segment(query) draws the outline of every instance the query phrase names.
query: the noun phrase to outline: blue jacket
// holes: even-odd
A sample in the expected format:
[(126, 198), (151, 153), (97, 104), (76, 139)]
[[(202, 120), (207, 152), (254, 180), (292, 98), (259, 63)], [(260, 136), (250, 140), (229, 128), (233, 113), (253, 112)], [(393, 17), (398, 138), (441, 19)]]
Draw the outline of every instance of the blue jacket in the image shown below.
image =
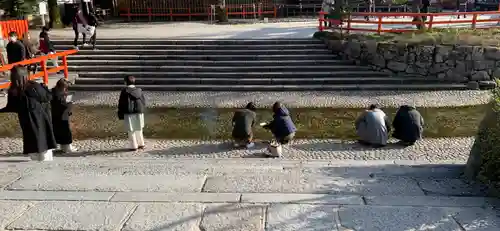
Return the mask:
[(271, 131), (275, 137), (284, 137), (289, 135), (297, 130), (289, 114), (289, 112), (286, 107), (282, 106), (275, 111), (273, 117), (273, 121), (272, 121), (266, 126), (265, 127), (271, 130)]

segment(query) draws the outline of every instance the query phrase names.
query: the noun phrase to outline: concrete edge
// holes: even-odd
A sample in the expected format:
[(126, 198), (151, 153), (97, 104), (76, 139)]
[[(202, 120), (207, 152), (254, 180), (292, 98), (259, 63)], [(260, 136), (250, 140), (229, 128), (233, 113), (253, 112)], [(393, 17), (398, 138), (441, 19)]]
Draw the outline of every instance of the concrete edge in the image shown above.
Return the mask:
[(482, 197), (464, 197), (442, 196), (372, 196), (350, 195), (312, 194), (276, 193), (174, 193), (148, 192), (87, 192), (65, 191), (0, 191), (0, 200), (9, 201), (79, 201), (112, 202), (147, 203), (232, 203), (265, 204), (297, 204), (332, 205), (352, 205), (383, 206), (401, 206), (424, 207), (489, 207), (493, 205), (500, 205), (500, 199), (496, 198)]

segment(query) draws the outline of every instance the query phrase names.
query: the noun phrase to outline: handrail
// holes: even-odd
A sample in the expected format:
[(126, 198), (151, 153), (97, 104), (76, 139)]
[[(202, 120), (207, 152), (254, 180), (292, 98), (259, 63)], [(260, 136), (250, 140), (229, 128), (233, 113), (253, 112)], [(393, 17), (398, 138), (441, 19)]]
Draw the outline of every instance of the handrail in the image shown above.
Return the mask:
[[(434, 25), (443, 24), (456, 24), (471, 23), (471, 28), (476, 30), (477, 23), (486, 22), (500, 22), (500, 18), (479, 19), (478, 15), (499, 15), (500, 12), (496, 11), (478, 11), (474, 12), (458, 12), (436, 13), (405, 13), (407, 12), (399, 13), (395, 12), (387, 13), (363, 12), (357, 12), (348, 14), (346, 18), (341, 20), (337, 19), (325, 19), (322, 17), (328, 13), (324, 12), (320, 12), (318, 31), (323, 31), (325, 27), (323, 26), (324, 22), (331, 22), (336, 25), (343, 26), (344, 21), (348, 26), (341, 29), (348, 31), (355, 31), (376, 32), (379, 34), (383, 32), (390, 32), (395, 33), (413, 31), (417, 30), (417, 28), (406, 29), (383, 29), (381, 25), (427, 25), (430, 30)], [(383, 21), (383, 17), (426, 17), (429, 19), (425, 21)], [(468, 15), (473, 16), (468, 19), (462, 19), (443, 21), (436, 21), (434, 17), (443, 16), (457, 16), (459, 15)], [(363, 28), (353, 28), (352, 23), (377, 25), (377, 29)], [(374, 21), (370, 21), (352, 18), (356, 16), (365, 17), (374, 17), (378, 19)], [(485, 27), (488, 28), (495, 28), (493, 27)]]
[[(25, 60), (11, 64), (8, 64), (0, 67), (0, 72), (10, 71), (14, 66), (22, 65), (23, 66), (37, 63), (41, 63), (40, 64), (42, 70), (36, 73), (29, 76), (30, 81), (31, 80), (43, 77), (44, 84), (48, 85), (49, 81), (49, 73), (56, 73), (63, 70), (65, 79), (68, 79), (69, 74), (68, 73), (67, 56), (78, 52), (78, 50), (66, 50), (68, 51), (57, 52), (53, 54), (46, 55), (30, 59)], [(62, 65), (58, 67), (48, 68), (46, 64), (48, 60), (56, 58), (57, 57), (62, 57)], [(4, 89), (10, 87), (10, 81), (4, 83), (0, 83), (0, 89)]]

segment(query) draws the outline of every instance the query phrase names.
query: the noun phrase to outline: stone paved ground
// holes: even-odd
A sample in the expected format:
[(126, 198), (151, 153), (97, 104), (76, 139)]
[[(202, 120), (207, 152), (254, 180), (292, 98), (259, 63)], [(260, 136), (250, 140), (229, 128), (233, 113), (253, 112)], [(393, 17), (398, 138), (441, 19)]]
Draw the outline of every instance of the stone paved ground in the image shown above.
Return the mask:
[(500, 219), (497, 215), (500, 201), (486, 197), (483, 186), (469, 183), (461, 179), (462, 165), (424, 165), (420, 162), (400, 161), (301, 161), (262, 159), (208, 159), (204, 160), (184, 159), (157, 159), (133, 158), (126, 160), (113, 158), (89, 157), (58, 158), (52, 163), (24, 162), (25, 158), (0, 158), (0, 229), (13, 230), (128, 230), (145, 231), (174, 230), (178, 231), (195, 230), (218, 231), (224, 230), (245, 231), (278, 230), (374, 231), (432, 230), (453, 231), (499, 231)]
[[(393, 143), (384, 148), (378, 149), (363, 147), (352, 141), (326, 140), (296, 140), (290, 145), (284, 147), (284, 159), (295, 160), (409, 160), (427, 161), (434, 163), (466, 163), (474, 138), (444, 138), (442, 139), (427, 139), (423, 140), (412, 147), (403, 147)], [(80, 149), (78, 153), (68, 155), (73, 156), (102, 156), (122, 158), (143, 157), (159, 159), (169, 158), (255, 158), (262, 157), (266, 147), (264, 143), (258, 143), (253, 149), (233, 149), (230, 142), (213, 141), (167, 140), (146, 140), (146, 151), (130, 152), (123, 149), (127, 145), (127, 140), (84, 140), (75, 142), (75, 146)], [(20, 156), (22, 151), (22, 139), (0, 139), (0, 156)]]
[[(401, 91), (397, 92), (377, 91), (333, 92), (313, 92), (309, 91), (307, 92), (147, 92), (146, 96), (150, 105), (155, 106), (190, 107), (240, 107), (251, 101), (258, 103), (260, 105), (271, 105), (276, 101), (280, 101), (291, 107), (329, 107), (347, 107), (364, 108), (373, 103), (377, 103), (383, 106), (391, 106), (396, 107), (404, 104), (415, 105), (418, 107), (437, 107), (471, 105), (484, 104), (490, 100), (490, 91), (439, 91), (421, 92)], [(74, 96), (75, 101), (79, 104), (84, 105), (113, 105), (117, 103), (119, 92), (77, 92)]]

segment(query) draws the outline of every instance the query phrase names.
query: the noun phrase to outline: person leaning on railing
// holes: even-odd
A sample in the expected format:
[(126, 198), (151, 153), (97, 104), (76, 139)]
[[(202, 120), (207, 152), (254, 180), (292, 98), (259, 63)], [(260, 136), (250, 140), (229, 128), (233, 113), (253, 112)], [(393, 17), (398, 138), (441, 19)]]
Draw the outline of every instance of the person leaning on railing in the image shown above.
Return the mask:
[[(49, 36), (50, 29), (47, 27), (43, 27), (41, 32), (39, 36), (39, 49), (42, 54), (46, 55), (50, 54), (54, 54), (56, 51), (54, 46)], [(54, 67), (58, 67), (59, 66), (58, 61), (58, 57), (54, 57), (52, 60), (52, 63)]]

